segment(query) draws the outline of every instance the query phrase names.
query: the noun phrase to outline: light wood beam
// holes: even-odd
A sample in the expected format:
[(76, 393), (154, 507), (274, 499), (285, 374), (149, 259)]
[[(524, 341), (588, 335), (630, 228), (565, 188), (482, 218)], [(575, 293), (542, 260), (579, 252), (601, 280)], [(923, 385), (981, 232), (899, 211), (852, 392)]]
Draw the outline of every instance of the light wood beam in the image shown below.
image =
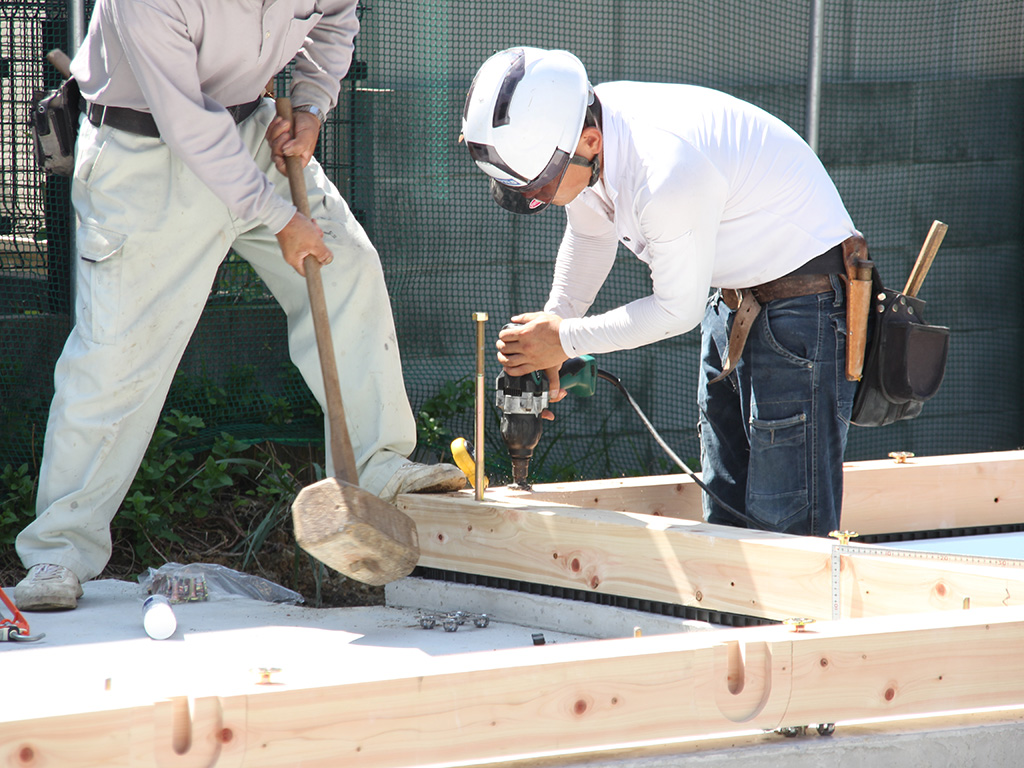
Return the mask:
[(345, 645), (317, 684), (211, 696), (195, 700), (191, 711), (181, 700), (22, 721), (0, 721), (0, 765), (154, 766), (345, 766), (359, 768), (460, 765), (573, 752), (598, 755), (602, 750), (748, 730), (938, 713), (961, 709), (1024, 706), (1024, 656), (1018, 652), (1024, 631), (1024, 607), (814, 624), (803, 633), (776, 626), (557, 645), (442, 657), (409, 657), (374, 680), (345, 682)]
[[(1024, 524), (1024, 451), (1000, 452), (912, 458), (898, 464), (892, 459), (855, 462), (844, 464), (844, 499), (842, 527), (862, 535), (1016, 524)], [(526, 498), (581, 507), (638, 512), (701, 521), (701, 491), (689, 476), (681, 474), (535, 485), (532, 494), (500, 487), (488, 491), (489, 498), (513, 500)]]
[[(422, 566), (676, 604), (778, 620), (793, 617), (825, 619), (832, 617), (832, 540), (753, 531), (640, 514), (563, 506), (521, 497), (514, 504), (485, 497), (483, 503), (461, 495), (401, 495), (397, 504), (417, 523)], [(848, 558), (841, 558), (840, 580), (843, 618), (941, 610), (960, 610), (966, 597), (975, 608), (1024, 604), (1024, 568), (986, 568), (943, 562), (857, 556), (851, 565)]]

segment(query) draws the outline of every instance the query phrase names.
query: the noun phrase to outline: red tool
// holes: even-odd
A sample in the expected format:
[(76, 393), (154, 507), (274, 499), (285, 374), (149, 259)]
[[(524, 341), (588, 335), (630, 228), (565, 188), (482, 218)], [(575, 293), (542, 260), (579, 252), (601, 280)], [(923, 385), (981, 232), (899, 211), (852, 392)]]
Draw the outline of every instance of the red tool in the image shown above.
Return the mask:
[(20, 641), (25, 642), (39, 640), (46, 634), (31, 636), (28, 622), (2, 588), (0, 588), (0, 599), (14, 616), (10, 619), (0, 616), (0, 641)]

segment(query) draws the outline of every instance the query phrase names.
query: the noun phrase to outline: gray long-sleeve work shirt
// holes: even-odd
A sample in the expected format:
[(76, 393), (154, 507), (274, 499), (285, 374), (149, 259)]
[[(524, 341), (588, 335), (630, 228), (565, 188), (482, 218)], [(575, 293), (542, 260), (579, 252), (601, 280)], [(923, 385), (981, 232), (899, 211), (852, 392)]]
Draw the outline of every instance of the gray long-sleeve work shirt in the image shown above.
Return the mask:
[(293, 58), (297, 58), (290, 94), (294, 106), (315, 105), (325, 112), (336, 104), (341, 80), (349, 69), (358, 23), (353, 0), (97, 0), (87, 35), (71, 66), (84, 98), (91, 102), (151, 112), (164, 142), (203, 180), (240, 220), (259, 220), (276, 233), (288, 223), (296, 208), (274, 192), (273, 185), (247, 152), (225, 107), (249, 102), (258, 97), (272, 77)]

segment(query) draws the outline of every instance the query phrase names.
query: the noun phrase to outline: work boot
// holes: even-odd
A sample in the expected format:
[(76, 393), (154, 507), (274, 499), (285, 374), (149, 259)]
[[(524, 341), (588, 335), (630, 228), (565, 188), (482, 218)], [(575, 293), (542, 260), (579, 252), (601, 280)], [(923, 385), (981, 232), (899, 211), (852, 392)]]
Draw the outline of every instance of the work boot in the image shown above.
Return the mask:
[(24, 611), (73, 610), (77, 604), (77, 598), (82, 596), (83, 592), (78, 577), (70, 570), (64, 566), (49, 564), (39, 564), (32, 567), (25, 578), (14, 589), (14, 600), (17, 607)]
[(467, 482), (466, 475), (457, 467), (447, 464), (435, 464), (427, 465), (408, 461), (396, 471), (379, 495), (382, 499), (392, 504), (399, 494), (414, 493), (441, 493), (455, 491), (464, 488)]

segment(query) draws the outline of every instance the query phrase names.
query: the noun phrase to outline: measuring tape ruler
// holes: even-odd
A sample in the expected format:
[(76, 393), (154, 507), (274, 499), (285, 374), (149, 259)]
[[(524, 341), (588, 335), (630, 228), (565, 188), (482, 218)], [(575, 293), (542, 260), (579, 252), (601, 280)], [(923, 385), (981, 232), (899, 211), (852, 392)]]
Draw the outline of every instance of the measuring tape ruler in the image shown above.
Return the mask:
[(835, 544), (831, 552), (831, 568), (832, 620), (841, 619), (841, 598), (840, 579), (841, 557), (845, 555), (860, 555), (876, 557), (884, 557), (902, 560), (921, 560), (929, 562), (948, 563), (998, 567), (1024, 568), (1024, 560), (1016, 559), (945, 553), (882, 547), (855, 546)]

